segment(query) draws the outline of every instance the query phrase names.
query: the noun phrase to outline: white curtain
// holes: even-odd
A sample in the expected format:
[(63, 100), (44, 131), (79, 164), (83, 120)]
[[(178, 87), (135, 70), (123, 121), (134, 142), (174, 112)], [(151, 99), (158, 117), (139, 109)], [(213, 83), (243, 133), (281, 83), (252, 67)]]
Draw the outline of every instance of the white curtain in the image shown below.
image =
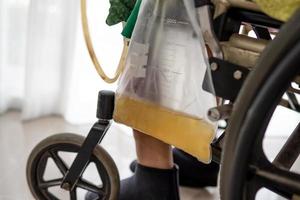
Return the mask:
[(27, 22), (29, 0), (19, 1), (7, 1), (3, 0), (5, 1), (0, 1), (0, 112), (4, 112), (6, 109), (20, 107), (20, 99), (23, 95), (23, 86), (24, 78), (23, 74), (25, 69), (25, 54), (26, 42)]
[[(26, 120), (52, 114), (58, 114), (64, 116), (67, 120), (77, 123), (89, 122), (95, 118), (97, 91), (103, 89), (115, 89), (115, 85), (108, 85), (99, 79), (92, 65), (85, 46), (81, 30), (79, 0), (0, 0), (0, 114), (10, 109), (18, 109), (22, 111), (22, 118)], [(88, 8), (91, 30), (96, 50), (107, 71), (112, 74), (118, 61), (122, 46), (122, 39), (120, 35), (121, 26), (109, 27), (105, 25), (105, 19), (109, 6), (109, 1), (88, 0)]]

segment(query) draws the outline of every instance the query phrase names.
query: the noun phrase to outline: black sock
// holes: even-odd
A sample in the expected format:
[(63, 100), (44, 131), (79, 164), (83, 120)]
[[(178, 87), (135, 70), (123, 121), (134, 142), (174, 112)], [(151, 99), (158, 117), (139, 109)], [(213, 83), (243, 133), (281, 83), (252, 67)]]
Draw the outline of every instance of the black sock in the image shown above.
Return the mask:
[[(193, 187), (201, 188), (202, 187), (212, 186), (216, 186), (217, 184), (219, 168), (219, 164), (212, 162), (210, 164), (206, 164), (202, 163), (192, 156), (174, 147), (173, 151), (174, 163), (179, 166), (179, 182), (180, 186)], [(136, 160), (130, 164), (130, 168), (132, 172), (134, 172), (137, 164)]]
[[(178, 171), (177, 167), (175, 166), (171, 169), (160, 169), (143, 166), (139, 164), (136, 164), (135, 173), (134, 175), (126, 179), (121, 181), (121, 186), (120, 191), (119, 200), (179, 200)], [(89, 192), (86, 196), (85, 200), (97, 200), (102, 198), (98, 197), (97, 194)]]
[(178, 183), (178, 171), (176, 167), (172, 169), (160, 169), (152, 168), (144, 166), (137, 164), (135, 174), (131, 177), (122, 181), (121, 183), (120, 200), (175, 200), (179, 200)]
[(174, 161), (179, 167), (180, 168), (179, 177), (180, 181), (180, 185), (184, 186), (193, 187), (197, 187), (216, 186), (217, 184), (218, 175), (219, 169), (219, 164), (212, 162), (209, 164), (205, 164), (200, 162), (194, 157), (180, 150), (175, 148), (174, 150), (173, 148)]

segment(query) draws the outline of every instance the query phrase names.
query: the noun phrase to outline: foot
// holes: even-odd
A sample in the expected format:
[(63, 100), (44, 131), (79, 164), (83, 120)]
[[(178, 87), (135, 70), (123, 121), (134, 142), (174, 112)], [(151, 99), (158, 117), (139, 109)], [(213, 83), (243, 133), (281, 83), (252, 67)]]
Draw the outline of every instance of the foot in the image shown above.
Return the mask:
[[(176, 167), (172, 169), (160, 169), (143, 166), (137, 163), (135, 169), (135, 174), (131, 177), (121, 181), (121, 186), (120, 191), (119, 200), (155, 200), (179, 200), (178, 181), (178, 171)], [(102, 199), (97, 194), (88, 192), (86, 196), (85, 200), (95, 200)]]
[[(173, 151), (174, 163), (176, 163), (179, 167), (179, 183), (181, 186), (192, 187), (199, 187), (216, 186), (217, 184), (218, 175), (219, 169), (219, 165), (213, 162), (207, 165), (200, 162), (194, 157), (174, 147)], [(136, 165), (137, 161), (133, 161), (130, 165), (130, 168), (134, 173)]]

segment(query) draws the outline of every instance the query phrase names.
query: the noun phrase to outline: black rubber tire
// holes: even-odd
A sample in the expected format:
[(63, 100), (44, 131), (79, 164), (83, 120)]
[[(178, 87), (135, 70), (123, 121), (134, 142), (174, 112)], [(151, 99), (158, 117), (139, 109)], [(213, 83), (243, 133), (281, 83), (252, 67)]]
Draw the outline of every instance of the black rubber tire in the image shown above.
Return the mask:
[(253, 148), (258, 140), (262, 140), (268, 122), (273, 113), (275, 108), (286, 89), (288, 85), (299, 72), (300, 54), (300, 12), (297, 12), (292, 19), (283, 26), (280, 32), (274, 40), (268, 46), (261, 56), (256, 68), (250, 74), (242, 88), (240, 93), (235, 103), (234, 109), (227, 128), (226, 133), (225, 142), (222, 155), (220, 179), (220, 195), (222, 200), (245, 200), (243, 193), (249, 161), (255, 157), (255, 150)]
[[(61, 134), (57, 134), (49, 137), (40, 142), (32, 151), (28, 159), (27, 163), (26, 172), (27, 182), (31, 192), (35, 199), (40, 200), (45, 200), (40, 198), (39, 191), (37, 191), (37, 186), (35, 185), (36, 181), (34, 180), (36, 176), (35, 175), (35, 168), (34, 170), (35, 163), (39, 158), (41, 153), (50, 146), (54, 145), (67, 144), (76, 145), (74, 146), (80, 147), (85, 139), (84, 137), (75, 134), (67, 133), (63, 133)], [(110, 194), (107, 200), (117, 200), (119, 192), (120, 184), (119, 174), (116, 166), (113, 160), (107, 152), (98, 144), (93, 151), (93, 155), (101, 162), (105, 169), (109, 177), (110, 190)]]

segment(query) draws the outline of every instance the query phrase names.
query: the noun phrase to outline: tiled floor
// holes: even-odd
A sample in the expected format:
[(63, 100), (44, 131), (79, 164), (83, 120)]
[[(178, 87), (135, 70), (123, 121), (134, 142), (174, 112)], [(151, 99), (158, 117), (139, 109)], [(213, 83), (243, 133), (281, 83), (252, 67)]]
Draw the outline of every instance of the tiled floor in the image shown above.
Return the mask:
[[(10, 112), (0, 117), (0, 156), (1, 160), (0, 169), (0, 200), (33, 200), (26, 183), (25, 170), (26, 163), (29, 153), (36, 144), (45, 138), (55, 133), (68, 132), (79, 133), (77, 134), (85, 135), (91, 126), (91, 124), (76, 126), (68, 124), (61, 117), (49, 117), (23, 123), (20, 120), (20, 114), (17, 112)], [(113, 125), (108, 134), (102, 143), (105, 148), (113, 158), (117, 165), (122, 178), (129, 177), (131, 173), (128, 168), (129, 164), (135, 157), (133, 140), (124, 127)], [(195, 199), (202, 200), (212, 200), (219, 199), (218, 194), (218, 190), (215, 188), (210, 188), (198, 190), (187, 188), (181, 188), (181, 196), (183, 200), (191, 200)], [(284, 140), (279, 136), (268, 139), (266, 145), (273, 144), (270, 146), (281, 146)], [(259, 198), (265, 200), (271, 199), (274, 200), (280, 199), (274, 195), (267, 194), (266, 192), (262, 192)], [(88, 178), (92, 178), (93, 171), (88, 174)], [(268, 155), (274, 156), (275, 149)], [(54, 169), (50, 169), (50, 173), (54, 174)], [(84, 194), (80, 192), (81, 200)]]

